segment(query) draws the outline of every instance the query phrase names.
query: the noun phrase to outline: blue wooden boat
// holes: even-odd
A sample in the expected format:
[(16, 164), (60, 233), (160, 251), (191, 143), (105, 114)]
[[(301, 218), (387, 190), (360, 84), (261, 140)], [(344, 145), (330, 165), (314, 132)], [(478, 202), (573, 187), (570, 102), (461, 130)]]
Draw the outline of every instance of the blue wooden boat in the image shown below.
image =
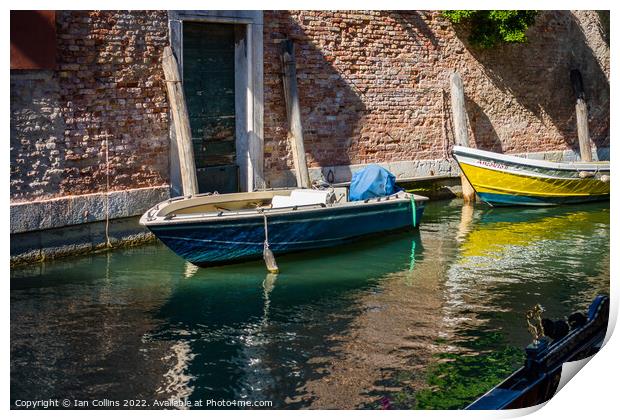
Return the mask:
[(403, 192), (361, 201), (349, 201), (346, 187), (323, 190), (297, 189), (267, 190), (254, 192), (216, 195), (206, 194), (171, 199), (158, 204), (146, 212), (139, 221), (178, 255), (198, 266), (214, 266), (261, 258), (265, 241), (268, 236), (269, 247), (275, 255), (318, 248), (331, 247), (370, 235), (399, 230), (412, 229), (419, 225), (427, 198)]

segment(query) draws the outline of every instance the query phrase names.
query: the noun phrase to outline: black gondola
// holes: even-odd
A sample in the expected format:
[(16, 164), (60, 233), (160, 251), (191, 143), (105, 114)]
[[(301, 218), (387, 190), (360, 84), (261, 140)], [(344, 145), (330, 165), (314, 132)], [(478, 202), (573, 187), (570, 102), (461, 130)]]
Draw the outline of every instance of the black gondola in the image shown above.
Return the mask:
[(609, 313), (609, 296), (597, 296), (589, 307), (587, 316), (580, 314), (574, 314), (568, 317), (568, 322), (543, 320), (538, 317), (538, 326), (530, 325), (530, 330), (535, 336), (534, 342), (526, 348), (526, 360), (524, 365), (501, 383), (468, 406), (467, 410), (491, 410), (525, 408), (546, 402), (555, 394), (560, 380), (563, 363), (580, 360), (593, 355), (601, 348), (607, 329)]

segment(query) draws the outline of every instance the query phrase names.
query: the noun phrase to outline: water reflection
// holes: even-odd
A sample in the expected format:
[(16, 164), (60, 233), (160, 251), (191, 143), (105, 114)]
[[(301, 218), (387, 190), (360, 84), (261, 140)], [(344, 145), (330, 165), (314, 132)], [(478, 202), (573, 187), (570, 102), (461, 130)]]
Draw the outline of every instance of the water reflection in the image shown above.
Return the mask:
[[(609, 208), (605, 205), (519, 211), (470, 206), (455, 201), (430, 203), (420, 232), (389, 235), (349, 246), (278, 257), (281, 274), (268, 275), (262, 261), (202, 270), (178, 258), (162, 246), (150, 246), (13, 270), (11, 274), (11, 399), (79, 398), (214, 399), (271, 399), (276, 407), (350, 408), (373, 407), (379, 398), (408, 390), (414, 395), (426, 386), (425, 374), (441, 352), (464, 353), (508, 345), (523, 346), (528, 339), (521, 315), (525, 308), (540, 301), (554, 317), (585, 307), (595, 294), (609, 289)], [(497, 331), (476, 350), (467, 345), (467, 338), (481, 339)]]
[[(584, 310), (598, 293), (609, 293), (609, 208), (605, 203), (584, 206), (538, 209), (479, 209), (473, 210), (463, 207), (459, 224), (455, 257), (447, 269), (444, 290), (446, 295), (440, 338), (445, 341), (441, 357), (451, 361), (432, 364), (428, 374), (428, 382), (434, 384), (434, 392), (427, 392), (428, 388), (419, 392), (417, 404), (418, 408), (461, 408), (483, 393), (522, 363), (522, 349), (531, 339), (525, 326), (524, 312), (536, 303), (542, 303), (549, 318), (561, 318), (577, 310)], [(488, 372), (489, 364), (497, 368), (495, 372)], [(468, 389), (458, 384), (470, 384)]]
[[(151, 311), (156, 310), (171, 293), (172, 285), (170, 274), (164, 265), (149, 260), (149, 276), (158, 280), (135, 275), (134, 259), (127, 259), (127, 253), (111, 253), (64, 261), (60, 263), (42, 264), (35, 269), (12, 270), (11, 290), (11, 400), (18, 397), (23, 399), (70, 398), (87, 399), (93, 396), (112, 399), (127, 398), (128, 393), (140, 398), (152, 395), (168, 368), (165, 363), (153, 362), (162, 359), (167, 352), (167, 345), (156, 344), (144, 347), (142, 336), (152, 330), (156, 322), (150, 315)], [(149, 254), (138, 248), (131, 256), (139, 261)]]
[(194, 387), (189, 384), (196, 378), (189, 371), (189, 366), (195, 355), (192, 352), (190, 344), (187, 340), (179, 340), (170, 347), (170, 353), (163, 356), (161, 360), (173, 366), (163, 375), (165, 383), (156, 390), (156, 393), (167, 397), (167, 399), (185, 401), (192, 395)]
[(194, 377), (193, 383), (196, 389), (193, 398), (233, 399), (238, 397), (254, 399), (272, 399), (276, 405), (304, 405), (310, 401), (298, 398), (297, 391), (308, 379), (321, 376), (319, 366), (309, 360), (313, 354), (320, 353), (324, 357), (333, 353), (326, 338), (337, 332), (345, 330), (360, 310), (354, 305), (357, 294), (371, 292), (378, 287), (378, 282), (390, 273), (412, 268), (411, 258), (421, 262), (423, 251), (418, 234), (406, 233), (371, 240), (360, 244), (333, 250), (277, 258), (282, 274), (267, 276), (261, 262), (192, 272), (191, 277), (180, 283), (155, 316), (163, 321), (157, 330), (151, 333), (153, 339), (168, 341), (178, 340), (176, 332), (180, 329), (188, 333), (184, 338), (189, 342), (193, 357), (191, 367)]
[(582, 310), (597, 293), (608, 291), (609, 273), (609, 207), (599, 204), (582, 206), (550, 208), (525, 208), (517, 212), (511, 208), (484, 209), (473, 214), (463, 211), (459, 227), (459, 243), (455, 260), (447, 270), (446, 289), (447, 298), (446, 317), (455, 320), (464, 315), (462, 321), (480, 318), (490, 312), (496, 314), (506, 310), (525, 309), (525, 305), (537, 298), (544, 302), (549, 316), (562, 316), (579, 306)]

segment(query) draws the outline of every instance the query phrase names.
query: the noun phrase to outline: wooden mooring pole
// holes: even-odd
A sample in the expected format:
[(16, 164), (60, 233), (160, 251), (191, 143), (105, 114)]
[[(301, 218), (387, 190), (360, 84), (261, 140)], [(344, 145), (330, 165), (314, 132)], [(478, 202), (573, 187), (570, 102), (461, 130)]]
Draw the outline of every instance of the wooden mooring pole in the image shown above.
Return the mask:
[(165, 46), (162, 61), (167, 91), (173, 119), (179, 158), (183, 191), (183, 195), (194, 195), (198, 193), (198, 186), (189, 118), (180, 74), (177, 61), (170, 46)]
[(289, 137), (291, 144), (296, 172), (297, 187), (307, 188), (311, 187), (303, 140), (303, 134), (297, 85), (295, 57), (294, 52), (294, 45), (292, 40), (285, 40), (281, 42), (281, 57), (283, 72), (283, 85), (289, 131)]
[[(456, 145), (469, 147), (467, 124), (467, 118), (465, 106), (464, 91), (462, 80), (458, 72), (453, 72), (450, 78), (452, 115), (455, 138)], [(465, 203), (474, 203), (476, 199), (475, 191), (468, 180), (465, 175), (461, 171), (461, 181), (463, 198)]]
[(580, 155), (581, 161), (588, 162), (592, 161), (592, 153), (589, 134), (588, 123), (588, 114), (582, 77), (580, 71), (575, 69), (571, 70), (570, 77), (576, 99), (576, 117)]

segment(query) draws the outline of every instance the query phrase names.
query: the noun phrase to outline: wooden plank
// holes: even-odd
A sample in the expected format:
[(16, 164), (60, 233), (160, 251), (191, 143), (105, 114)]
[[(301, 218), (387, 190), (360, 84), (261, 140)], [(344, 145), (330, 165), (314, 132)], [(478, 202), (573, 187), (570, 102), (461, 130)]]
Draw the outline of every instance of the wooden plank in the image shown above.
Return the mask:
[(578, 99), (576, 105), (577, 126), (578, 132), (579, 145), (581, 160), (585, 162), (589, 162), (592, 161), (592, 153), (589, 134), (588, 123), (588, 114), (586, 101), (582, 99)]
[(171, 48), (167, 45), (164, 49), (162, 61), (172, 116), (174, 122), (181, 174), (184, 195), (194, 195), (198, 193), (198, 187), (191, 132), (188, 114), (181, 79), (177, 62)]
[(302, 127), (296, 76), (296, 69), (294, 51), (294, 45), (292, 40), (286, 40), (281, 43), (282, 47), (281, 56), (283, 71), (283, 78), (284, 92), (289, 130), (289, 137), (291, 144), (296, 172), (297, 186), (304, 188), (310, 188), (311, 186), (303, 141), (303, 131)]
[(585, 93), (583, 87), (583, 82), (581, 74), (578, 70), (571, 70), (570, 77), (573, 88), (576, 98), (576, 117), (579, 145), (581, 160), (585, 162), (589, 162), (592, 161), (592, 153), (588, 125), (588, 117), (587, 104), (585, 98)]
[(464, 100), (464, 87), (460, 76), (458, 72), (453, 72), (450, 78), (452, 115), (455, 134), (455, 141), (457, 145), (462, 146), (469, 147), (467, 125), (467, 118)]
[[(458, 72), (453, 72), (450, 78), (452, 116), (456, 145), (469, 147), (467, 124), (467, 118), (465, 106), (463, 83)], [(461, 181), (463, 197), (465, 203), (473, 203), (476, 199), (475, 191), (463, 173), (461, 173)]]
[[(183, 190), (179, 160), (179, 155), (177, 147), (176, 134), (174, 120), (171, 120), (169, 126), (170, 150), (169, 158), (170, 162), (170, 175), (171, 197), (183, 196)], [(182, 44), (182, 22), (178, 20), (169, 19), (169, 29), (170, 45), (173, 51), (173, 53), (178, 60), (179, 73), (183, 75)], [(169, 17), (171, 12), (169, 10)]]
[(248, 129), (249, 163), (250, 167), (248, 173), (249, 178), (248, 185), (255, 189), (261, 189), (266, 187), (266, 182), (264, 176), (264, 95), (263, 80), (264, 76), (263, 65), (264, 54), (263, 53), (263, 20), (262, 11), (258, 11), (254, 23), (248, 26), (247, 38), (250, 51), (248, 55), (248, 66), (250, 79), (248, 93), (248, 111), (249, 121)]
[(247, 110), (248, 84), (247, 34), (247, 29), (245, 25), (235, 25), (234, 32), (235, 45), (234, 50), (234, 65), (235, 69), (234, 92), (235, 134), (235, 140), (236, 160), (239, 170), (238, 172), (239, 176), (238, 182), (240, 191), (251, 191), (252, 187), (248, 181), (249, 163), (248, 116)]

